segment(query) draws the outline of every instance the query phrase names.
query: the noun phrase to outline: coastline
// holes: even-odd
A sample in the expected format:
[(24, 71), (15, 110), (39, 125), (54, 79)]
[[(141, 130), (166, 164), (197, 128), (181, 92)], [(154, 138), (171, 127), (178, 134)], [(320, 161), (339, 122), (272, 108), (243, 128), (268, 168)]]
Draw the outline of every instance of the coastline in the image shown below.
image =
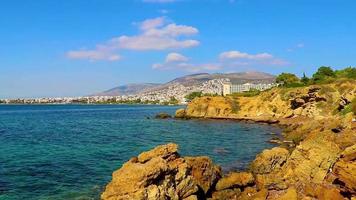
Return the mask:
[[(233, 172), (224, 176), (219, 172), (217, 176), (222, 176), (211, 182), (208, 190), (202, 193), (191, 192), (184, 198), (179, 196), (179, 199), (237, 199), (346, 199), (355, 197), (356, 185), (356, 162), (356, 126), (353, 120), (355, 116), (351, 113), (343, 115), (337, 114), (330, 107), (337, 107), (340, 99), (350, 98), (349, 103), (355, 95), (354, 81), (350, 84), (346, 83), (347, 87), (347, 93), (337, 85), (309, 86), (311, 87), (293, 89), (289, 91), (289, 98), (285, 100), (282, 95), (285, 92), (278, 88), (263, 93), (257, 97), (252, 98), (241, 97), (237, 99), (226, 97), (201, 97), (190, 102), (187, 108), (177, 110), (175, 118), (189, 119), (193, 118), (212, 119), (225, 119), (241, 121), (251, 121), (255, 123), (267, 123), (283, 127), (283, 134), (284, 139), (292, 141), (294, 145), (284, 144), (261, 152), (251, 164), (249, 170), (242, 172)], [(120, 199), (120, 193), (113, 192), (121, 188), (114, 184), (121, 173), (125, 173), (125, 166), (114, 173), (112, 182), (107, 186), (101, 199)], [(198, 174), (188, 173), (195, 182), (195, 187), (201, 188), (202, 186), (199, 180), (204, 177), (204, 172), (212, 170), (204, 168)], [(143, 199), (152, 192), (150, 183), (146, 186), (141, 188), (135, 188), (135, 191), (140, 191)], [(160, 195), (168, 195), (163, 191), (168, 188), (156, 188), (155, 199), (159, 199)], [(333, 94), (323, 92), (324, 87), (332, 87), (336, 89)], [(142, 165), (146, 164), (135, 160), (124, 164)], [(166, 159), (165, 155), (153, 154), (152, 159), (160, 158)], [(156, 148), (165, 148), (164, 144)], [(178, 179), (173, 184), (180, 184)], [(144, 180), (149, 177), (139, 177)], [(180, 188), (175, 188), (178, 193)]]

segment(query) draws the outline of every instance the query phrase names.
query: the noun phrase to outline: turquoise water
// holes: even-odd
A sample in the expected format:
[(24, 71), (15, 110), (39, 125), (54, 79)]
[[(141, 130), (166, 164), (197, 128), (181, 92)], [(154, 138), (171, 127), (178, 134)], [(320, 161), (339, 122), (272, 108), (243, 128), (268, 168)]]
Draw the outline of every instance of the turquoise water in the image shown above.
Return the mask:
[(8, 106), (3, 105), (0, 109), (0, 199), (27, 199), (97, 199), (107, 182), (111, 180), (111, 173), (130, 158), (159, 144), (174, 142), (180, 144), (180, 154), (185, 155), (208, 155), (226, 170), (242, 169), (263, 149), (273, 147), (267, 141), (272, 137), (271, 133), (279, 132), (278, 128), (266, 125), (219, 120), (159, 120), (152, 117), (157, 113), (163, 111), (173, 114), (178, 107), (160, 106), (96, 105), (15, 105)]

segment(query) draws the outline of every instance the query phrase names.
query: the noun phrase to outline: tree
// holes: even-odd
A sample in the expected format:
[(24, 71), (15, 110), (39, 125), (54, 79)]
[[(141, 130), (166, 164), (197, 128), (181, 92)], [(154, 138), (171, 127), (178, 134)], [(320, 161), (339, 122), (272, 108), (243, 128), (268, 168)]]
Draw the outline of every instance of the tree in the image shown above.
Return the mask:
[(336, 73), (331, 69), (331, 67), (322, 66), (318, 68), (317, 72), (313, 74), (313, 81), (317, 83), (323, 82), (331, 79), (336, 77)]
[(348, 67), (344, 69), (340, 70), (336, 70), (335, 73), (338, 78), (343, 78), (356, 79), (356, 68), (354, 67), (350, 67), (352, 66)]
[(193, 92), (189, 94), (184, 97), (189, 101), (193, 101), (192, 100), (197, 97), (201, 97), (202, 96), (202, 92)]
[(277, 83), (281, 83), (286, 85), (295, 83), (299, 83), (300, 81), (298, 77), (294, 74), (290, 73), (283, 73), (281, 74), (276, 77), (276, 81)]
[(308, 84), (310, 80), (306, 75), (307, 74), (303, 73), (303, 77), (301, 78), (301, 82), (306, 85)]

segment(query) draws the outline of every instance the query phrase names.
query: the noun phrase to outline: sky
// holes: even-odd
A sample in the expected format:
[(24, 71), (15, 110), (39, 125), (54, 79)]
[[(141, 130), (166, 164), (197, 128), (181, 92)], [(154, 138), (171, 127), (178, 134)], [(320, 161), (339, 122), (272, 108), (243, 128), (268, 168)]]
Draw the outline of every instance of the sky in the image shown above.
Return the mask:
[(259, 71), (275, 74), (290, 72), (301, 76), (304, 72), (310, 76), (320, 66), (324, 65), (339, 69), (349, 66), (355, 66), (356, 58), (356, 0), (194, 0), (20, 0), (0, 0), (0, 98), (78, 96), (91, 94), (129, 83), (162, 83), (184, 75), (196, 73), (227, 73), (247, 71)]

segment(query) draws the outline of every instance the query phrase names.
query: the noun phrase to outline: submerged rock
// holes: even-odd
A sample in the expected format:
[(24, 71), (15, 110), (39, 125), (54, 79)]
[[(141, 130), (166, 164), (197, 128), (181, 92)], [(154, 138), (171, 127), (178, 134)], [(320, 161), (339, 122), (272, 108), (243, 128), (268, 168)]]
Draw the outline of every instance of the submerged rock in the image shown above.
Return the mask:
[(169, 113), (160, 112), (162, 113), (158, 113), (155, 117), (157, 119), (166, 119), (171, 118), (171, 115), (167, 114)]

